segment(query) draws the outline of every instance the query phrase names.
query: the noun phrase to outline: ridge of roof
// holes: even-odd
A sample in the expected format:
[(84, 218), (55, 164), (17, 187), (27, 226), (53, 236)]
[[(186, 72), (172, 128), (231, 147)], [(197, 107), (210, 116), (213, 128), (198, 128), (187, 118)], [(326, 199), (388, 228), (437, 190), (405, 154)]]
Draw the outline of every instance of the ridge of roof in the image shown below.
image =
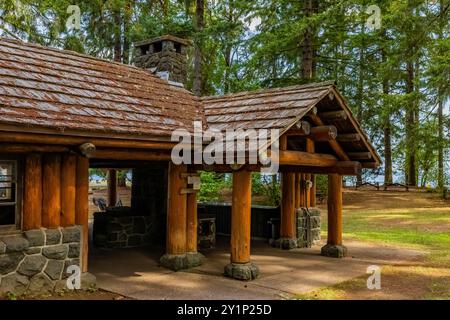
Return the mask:
[(316, 89), (325, 87), (329, 87), (336, 86), (336, 80), (330, 80), (328, 81), (319, 82), (313, 83), (303, 84), (284, 87), (272, 88), (265, 88), (254, 90), (245, 91), (234, 93), (230, 93), (223, 95), (217, 95), (202, 97), (201, 100), (203, 101), (214, 100), (225, 99), (229, 98), (244, 97), (248, 95), (254, 95), (279, 92), (282, 93), (288, 91), (294, 91), (308, 89)]

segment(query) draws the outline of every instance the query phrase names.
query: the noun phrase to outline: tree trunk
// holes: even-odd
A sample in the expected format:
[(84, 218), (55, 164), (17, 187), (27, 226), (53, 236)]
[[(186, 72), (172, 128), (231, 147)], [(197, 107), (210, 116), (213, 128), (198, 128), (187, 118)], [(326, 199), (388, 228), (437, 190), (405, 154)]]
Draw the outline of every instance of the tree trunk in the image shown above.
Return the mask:
[[(384, 108), (386, 113), (386, 117), (384, 122), (384, 152), (385, 164), (384, 183), (389, 184), (393, 183), (392, 164), (392, 157), (391, 134), (391, 125), (390, 110), (385, 110), (389, 107), (386, 104), (386, 98), (389, 93), (389, 81), (387, 76), (384, 76), (382, 87), (384, 98)], [(385, 48), (382, 51), (382, 59), (383, 65), (387, 60)], [(383, 33), (384, 38), (386, 33)]]
[(122, 41), (121, 37), (122, 33), (121, 31), (122, 23), (122, 19), (121, 15), (120, 8), (116, 8), (114, 11), (114, 20), (115, 24), (114, 33), (114, 55), (113, 59), (117, 62), (121, 62), (122, 58)]
[[(443, 102), (444, 98), (443, 95), (442, 88), (439, 88), (438, 93), (438, 186), (441, 190), (444, 188), (444, 140), (443, 107)], [(440, 0), (440, 11), (441, 21), (445, 21), (444, 10), (444, 0)], [(439, 38), (443, 40), (443, 33), (442, 31), (445, 25), (443, 22), (439, 34)]]
[(441, 190), (444, 186), (444, 146), (443, 139), (444, 141), (443, 120), (443, 98), (441, 93), (439, 93), (438, 110), (438, 186)]
[(203, 37), (202, 33), (204, 26), (204, 15), (205, 5), (204, 0), (196, 0), (196, 15), (195, 24), (196, 38), (194, 42), (194, 71), (193, 92), (197, 97), (202, 95), (203, 82), (202, 69), (203, 56), (202, 52), (203, 42)]
[[(303, 40), (301, 46), (301, 56), (300, 75), (301, 79), (305, 82), (311, 82), (311, 80), (315, 78), (316, 65), (315, 60), (315, 53), (314, 42), (315, 32), (312, 27), (308, 26), (306, 30), (303, 35)], [(317, 10), (318, 5), (316, 0), (305, 0), (303, 7), (303, 15), (307, 17), (311, 17)]]
[[(364, 74), (365, 54), (365, 40), (364, 42), (365, 27), (363, 23), (362, 28), (362, 39), (360, 48), (359, 53), (359, 68), (357, 94), (357, 119), (360, 125), (362, 125), (363, 119), (363, 106), (364, 98), (363, 100), (364, 82)], [(360, 173), (357, 177), (357, 185), (362, 185), (362, 176)]]
[(130, 63), (130, 27), (131, 21), (132, 11), (134, 7), (134, 0), (129, 0), (131, 1), (127, 1), (124, 14), (123, 25), (123, 44), (122, 61), (125, 65)]
[[(417, 186), (416, 167), (416, 151), (414, 138), (416, 119), (415, 105), (415, 101), (410, 101), (410, 105), (408, 105), (406, 115), (406, 140), (407, 144), (406, 149), (407, 172), (407, 177), (406, 181), (408, 185), (413, 186)], [(406, 93), (410, 94), (414, 93), (414, 65), (412, 61), (407, 61), (407, 82)]]

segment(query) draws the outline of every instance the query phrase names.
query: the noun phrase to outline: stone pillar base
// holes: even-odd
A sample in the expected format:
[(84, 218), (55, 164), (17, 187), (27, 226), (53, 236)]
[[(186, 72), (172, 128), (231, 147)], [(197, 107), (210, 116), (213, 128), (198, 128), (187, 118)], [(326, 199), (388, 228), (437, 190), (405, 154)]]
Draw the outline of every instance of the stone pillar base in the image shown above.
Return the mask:
[(178, 255), (164, 254), (160, 259), (160, 264), (164, 267), (176, 271), (187, 269), (199, 266), (203, 263), (204, 256), (198, 252), (196, 253), (190, 253)]
[(259, 268), (255, 265), (252, 263), (231, 263), (224, 267), (224, 274), (225, 276), (239, 280), (248, 281), (253, 280), (257, 278), (259, 274)]
[(187, 263), (186, 254), (178, 255), (164, 254), (160, 259), (160, 263), (162, 266), (172, 270), (177, 271), (184, 269), (187, 269)]
[(279, 238), (272, 243), (272, 246), (278, 248), (285, 250), (290, 250), (298, 247), (298, 244), (297, 239), (291, 238)]
[(341, 245), (337, 245), (327, 244), (321, 248), (321, 255), (324, 256), (330, 257), (341, 258), (345, 257), (347, 254), (347, 249), (345, 246)]
[(201, 253), (197, 252), (188, 252), (186, 255), (186, 264), (187, 268), (191, 268), (196, 267), (202, 265), (203, 262), (205, 258)]

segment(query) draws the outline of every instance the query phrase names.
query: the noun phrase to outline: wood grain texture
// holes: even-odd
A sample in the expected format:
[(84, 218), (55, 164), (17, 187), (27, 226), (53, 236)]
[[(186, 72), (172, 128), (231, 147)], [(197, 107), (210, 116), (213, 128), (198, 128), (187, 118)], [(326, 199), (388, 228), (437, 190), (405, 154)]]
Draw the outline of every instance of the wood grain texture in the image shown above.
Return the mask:
[(231, 225), (231, 263), (246, 263), (250, 262), (250, 248), (251, 226), (251, 172), (247, 171), (238, 171), (233, 174), (232, 210)]
[(328, 235), (327, 243), (334, 245), (342, 245), (342, 177), (338, 174), (330, 174), (328, 177)]
[(25, 161), (24, 192), (23, 215), (23, 230), (28, 230), (39, 229), (42, 225), (42, 156), (39, 154), (27, 154)]
[(61, 170), (61, 226), (66, 227), (75, 225), (75, 215), (76, 193), (76, 172), (77, 160), (75, 155), (63, 155), (62, 159)]
[(186, 179), (182, 178), (180, 174), (188, 172), (186, 165), (175, 165), (170, 162), (169, 167), (168, 194), (167, 227), (166, 254), (178, 255), (186, 253), (186, 234), (187, 198), (186, 194), (181, 194), (181, 189), (186, 188), (187, 184)]
[(282, 173), (282, 183), (281, 218), (281, 224), (280, 233), (281, 237), (286, 238), (295, 238), (295, 173)]
[(75, 216), (75, 223), (82, 227), (81, 259), (82, 272), (88, 272), (88, 257), (89, 223), (88, 219), (89, 217), (89, 204), (88, 200), (89, 196), (89, 160), (86, 158), (81, 156), (77, 156), (76, 171), (76, 193)]
[(186, 234), (187, 232), (186, 249), (187, 252), (197, 252), (197, 242), (198, 228), (197, 205), (197, 193), (191, 193), (187, 195), (187, 227)]
[(43, 160), (42, 199), (42, 225), (47, 228), (56, 228), (60, 226), (61, 210), (61, 156), (57, 154), (48, 154), (43, 157)]
[(117, 171), (113, 169), (109, 169), (108, 172), (107, 186), (108, 188), (108, 206), (113, 207), (116, 205), (117, 201)]

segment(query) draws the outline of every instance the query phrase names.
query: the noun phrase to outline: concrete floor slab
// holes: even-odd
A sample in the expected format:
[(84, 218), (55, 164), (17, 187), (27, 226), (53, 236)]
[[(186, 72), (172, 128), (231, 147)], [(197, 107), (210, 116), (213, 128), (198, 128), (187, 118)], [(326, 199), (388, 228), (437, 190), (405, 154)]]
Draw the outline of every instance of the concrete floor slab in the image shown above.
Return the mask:
[(368, 265), (406, 265), (421, 258), (423, 253), (419, 251), (354, 241), (349, 241), (345, 243), (349, 250), (349, 257), (342, 259), (329, 258), (320, 256), (320, 245), (307, 249), (298, 249), (287, 251), (269, 247), (265, 242), (252, 242), (252, 260), (260, 269), (260, 277), (252, 282), (243, 282), (223, 277), (223, 268), (230, 261), (227, 244), (228, 240), (218, 242), (218, 247), (204, 252), (206, 259), (202, 266), (184, 271), (174, 272), (159, 266), (159, 258), (163, 253), (160, 248), (118, 249), (113, 250), (95, 249), (90, 250), (90, 272), (96, 275), (99, 287), (134, 299), (181, 299), (185, 300), (224, 299), (236, 300), (243, 299), (258, 299), (265, 300), (289, 298), (296, 294), (304, 293), (325, 286), (329, 286), (365, 274)]

